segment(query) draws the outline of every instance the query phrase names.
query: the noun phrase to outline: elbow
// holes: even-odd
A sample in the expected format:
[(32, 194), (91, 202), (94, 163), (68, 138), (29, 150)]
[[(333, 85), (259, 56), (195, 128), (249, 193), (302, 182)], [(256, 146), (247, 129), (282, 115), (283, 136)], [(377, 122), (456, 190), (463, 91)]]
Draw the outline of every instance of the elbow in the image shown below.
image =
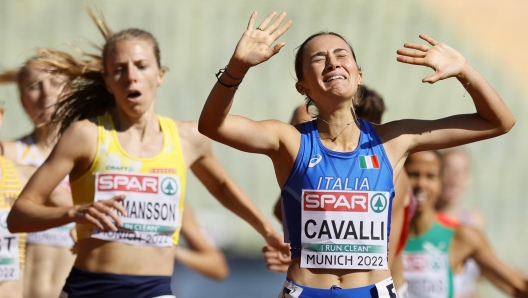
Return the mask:
[(227, 263), (226, 259), (224, 255), (221, 251), (216, 251), (215, 254), (215, 262), (211, 262), (215, 264), (214, 269), (214, 271), (209, 272), (208, 276), (212, 279), (216, 280), (217, 281), (223, 281), (228, 277), (229, 273), (229, 267)]
[(207, 120), (202, 117), (200, 117), (198, 124), (198, 131), (202, 134), (210, 138), (212, 138), (214, 130), (211, 124), (207, 122)]
[(16, 212), (11, 211), (8, 216), (6, 222), (9, 232), (13, 233), (17, 233), (26, 232), (23, 228), (23, 221), (19, 220), (19, 218), (15, 215), (13, 214)]
[(503, 125), (503, 133), (507, 133), (512, 129), (516, 122), (516, 120), (514, 116), (512, 115), (508, 122)]
[(501, 135), (504, 134), (508, 133), (513, 127), (515, 125), (516, 121), (515, 117), (512, 115), (511, 115), (505, 119), (499, 124), (498, 128)]
[(218, 271), (214, 277), (213, 278), (218, 281), (224, 281), (229, 275), (229, 267), (224, 258), (223, 262), (225, 263), (221, 266), (219, 266)]

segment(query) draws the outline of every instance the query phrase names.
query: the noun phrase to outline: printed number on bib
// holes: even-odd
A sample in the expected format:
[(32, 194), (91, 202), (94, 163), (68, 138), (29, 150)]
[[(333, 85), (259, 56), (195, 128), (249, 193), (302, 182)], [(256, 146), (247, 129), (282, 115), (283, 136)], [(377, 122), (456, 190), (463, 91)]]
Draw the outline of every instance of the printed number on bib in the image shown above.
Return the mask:
[(448, 296), (449, 288), (448, 279), (449, 281), (448, 272), (449, 268), (447, 255), (440, 253), (430, 253), (404, 253), (402, 258), (404, 269), (404, 276), (408, 284), (408, 293), (409, 297), (421, 297), (440, 298)]
[(0, 208), (0, 281), (18, 280), (20, 277), (19, 252), (19, 235), (10, 233), (7, 228), (6, 220), (9, 213), (9, 209), (5, 208)]
[(123, 228), (115, 232), (103, 232), (94, 227), (93, 238), (136, 245), (165, 247), (172, 246), (172, 236), (180, 224), (181, 220), (180, 202), (181, 192), (180, 178), (176, 176), (160, 174), (153, 175), (118, 173), (97, 173), (95, 189), (95, 201), (109, 199), (118, 195), (127, 195), (121, 203), (127, 212), (126, 218), (116, 211), (123, 221)]
[(389, 205), (390, 196), (388, 192), (365, 191), (339, 191), (317, 190), (303, 190), (302, 197), (302, 204), (301, 267), (306, 268), (374, 269), (387, 270), (387, 234)]

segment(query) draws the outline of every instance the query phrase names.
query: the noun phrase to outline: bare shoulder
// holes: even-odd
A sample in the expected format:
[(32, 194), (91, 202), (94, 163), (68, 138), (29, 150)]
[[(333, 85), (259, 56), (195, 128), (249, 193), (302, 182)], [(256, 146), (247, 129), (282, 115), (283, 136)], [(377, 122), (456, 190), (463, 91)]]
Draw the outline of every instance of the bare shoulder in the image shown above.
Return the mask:
[(97, 129), (97, 124), (95, 119), (86, 119), (74, 122), (69, 126), (63, 134), (61, 138), (65, 138), (82, 139), (86, 138), (88, 136), (96, 136), (98, 132)]
[(455, 230), (454, 241), (456, 241), (460, 244), (468, 247), (477, 248), (486, 243), (484, 236), (478, 229), (474, 227), (469, 225), (462, 224), (457, 226)]
[(97, 145), (98, 128), (94, 119), (86, 119), (85, 120), (77, 121), (71, 124), (62, 135), (52, 153), (52, 155), (57, 154), (81, 157), (84, 156), (92, 156), (94, 152), (94, 149)]
[(202, 148), (205, 146), (210, 146), (211, 140), (207, 137), (202, 134), (198, 131), (198, 121), (182, 121), (173, 119), (177, 127), (179, 136), (181, 140), (188, 143), (194, 148)]

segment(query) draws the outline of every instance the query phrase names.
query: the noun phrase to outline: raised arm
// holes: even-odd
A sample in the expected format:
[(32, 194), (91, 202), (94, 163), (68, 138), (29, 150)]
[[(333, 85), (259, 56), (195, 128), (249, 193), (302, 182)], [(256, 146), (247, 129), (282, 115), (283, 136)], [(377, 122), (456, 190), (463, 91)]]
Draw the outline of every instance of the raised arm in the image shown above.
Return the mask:
[(279, 134), (286, 124), (276, 121), (265, 121), (257, 122), (240, 116), (228, 115), (236, 89), (249, 69), (254, 66), (266, 61), (279, 52), (286, 43), (282, 42), (272, 46), (274, 42), (288, 30), (293, 22), (289, 21), (280, 26), (286, 15), (282, 12), (273, 22), (276, 12), (271, 13), (256, 29), (253, 28), (257, 13), (253, 12), (246, 30), (241, 38), (229, 63), (222, 75), (218, 77), (218, 81), (212, 89), (200, 116), (199, 127), (200, 132), (214, 140), (244, 151), (267, 154), (271, 151), (278, 150), (280, 143)]
[(186, 266), (196, 271), (201, 274), (213, 279), (219, 280), (223, 280), (228, 276), (229, 270), (226, 260), (222, 252), (216, 248), (202, 231), (198, 224), (190, 207), (186, 203), (183, 213), (182, 229), (181, 231), (182, 235), (186, 240), (190, 248), (189, 249), (178, 246), (175, 247), (175, 259)]
[(117, 231), (115, 226), (106, 215), (111, 216), (118, 225), (122, 224), (120, 218), (111, 210), (112, 206), (121, 212), (126, 212), (118, 202), (125, 197), (118, 197), (92, 204), (72, 206), (59, 206), (53, 207), (45, 205), (48, 198), (53, 197), (54, 190), (68, 173), (72, 179), (77, 178), (87, 170), (94, 156), (97, 133), (95, 126), (91, 130), (89, 121), (83, 121), (74, 124), (65, 132), (48, 158), (30, 179), (15, 203), (7, 219), (8, 229), (13, 232), (30, 232), (44, 230), (72, 222), (91, 223), (103, 230), (111, 229)]
[(389, 123), (381, 126), (381, 131), (391, 150), (398, 153), (393, 156), (393, 162), (409, 153), (427, 150), (434, 150), (456, 146), (498, 136), (507, 132), (512, 128), (515, 122), (515, 118), (501, 98), (491, 86), (476, 70), (471, 67), (463, 56), (455, 50), (445, 44), (440, 43), (425, 35), (419, 36), (431, 45), (406, 43), (405, 48), (397, 51), (398, 55), (397, 60), (404, 63), (426, 66), (432, 68), (436, 73), (423, 79), (422, 82), (432, 83), (452, 77), (457, 78), (465, 90), (472, 98), (477, 112), (472, 114), (457, 115), (441, 119), (428, 121), (424, 120), (402, 120)]
[[(487, 241), (480, 231), (472, 227), (464, 226), (457, 230), (455, 237), (459, 239), (458, 243), (461, 247), (453, 246), (452, 251), (459, 250), (459, 251), (470, 250), (469, 257), (475, 259), (483, 275), (491, 281), (496, 286), (508, 294), (514, 297), (528, 297), (528, 278), (512, 269), (501, 261), (495, 254)], [(463, 262), (459, 263), (462, 267)]]

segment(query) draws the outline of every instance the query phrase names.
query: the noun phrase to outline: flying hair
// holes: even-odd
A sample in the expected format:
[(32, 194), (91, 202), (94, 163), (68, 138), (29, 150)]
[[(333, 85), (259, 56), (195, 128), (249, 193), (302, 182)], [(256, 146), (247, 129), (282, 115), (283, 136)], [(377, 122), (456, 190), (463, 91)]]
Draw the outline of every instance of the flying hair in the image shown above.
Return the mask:
[(67, 79), (64, 90), (49, 123), (51, 131), (57, 131), (56, 137), (59, 138), (73, 122), (104, 115), (114, 110), (116, 106), (114, 96), (107, 90), (104, 79), (105, 73), (105, 60), (107, 53), (114, 49), (115, 44), (122, 40), (144, 40), (152, 46), (159, 68), (160, 66), (160, 53), (158, 43), (150, 33), (140, 29), (128, 29), (113, 33), (100, 11), (96, 13), (84, 3), (82, 3), (91, 18), (105, 39), (105, 44), (101, 47), (91, 43), (101, 54), (90, 54), (74, 46), (75, 50), (80, 54), (80, 58), (61, 51), (45, 49), (39, 49), (39, 54), (43, 54), (44, 58), (38, 58), (37, 62), (40, 66), (48, 68), (55, 73), (64, 75)]

